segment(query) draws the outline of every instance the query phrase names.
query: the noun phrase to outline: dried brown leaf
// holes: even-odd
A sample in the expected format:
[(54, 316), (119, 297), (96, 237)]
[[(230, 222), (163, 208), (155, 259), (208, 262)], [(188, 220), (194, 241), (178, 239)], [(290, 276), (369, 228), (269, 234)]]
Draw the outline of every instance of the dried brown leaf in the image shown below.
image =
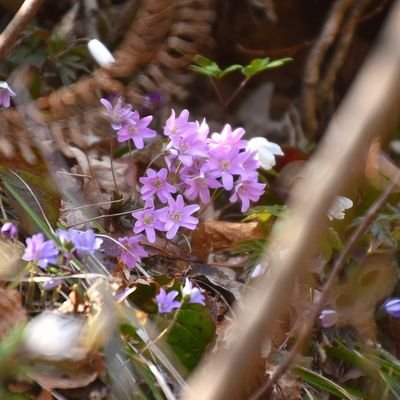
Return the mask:
[(210, 253), (221, 251), (230, 250), (234, 248), (239, 243), (245, 240), (261, 238), (264, 236), (257, 222), (241, 223), (221, 221), (201, 221), (192, 236), (192, 250), (194, 255), (199, 259), (206, 261)]

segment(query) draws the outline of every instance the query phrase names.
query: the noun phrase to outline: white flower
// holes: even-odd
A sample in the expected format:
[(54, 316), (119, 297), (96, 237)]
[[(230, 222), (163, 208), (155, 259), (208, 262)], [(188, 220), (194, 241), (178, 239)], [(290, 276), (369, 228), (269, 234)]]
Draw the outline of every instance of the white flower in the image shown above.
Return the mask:
[(250, 278), (256, 278), (264, 274), (266, 270), (266, 268), (261, 266), (261, 264), (257, 264), (254, 268), (250, 276), (252, 277)]
[(275, 159), (275, 155), (284, 155), (281, 148), (278, 144), (269, 141), (263, 137), (254, 137), (248, 141), (247, 146), (247, 150), (252, 151), (256, 151), (256, 156), (260, 163), (262, 168), (269, 170), (276, 164)]
[(93, 39), (88, 42), (88, 47), (89, 51), (97, 63), (102, 67), (108, 67), (114, 63), (115, 59), (111, 53), (103, 43), (96, 39)]
[(345, 210), (349, 209), (353, 207), (353, 201), (350, 199), (346, 197), (342, 196), (336, 196), (334, 202), (328, 212), (328, 217), (330, 220), (337, 219), (344, 219), (345, 215)]
[(185, 285), (182, 289), (182, 296), (183, 298), (187, 298), (189, 299), (189, 303), (193, 304), (195, 303), (203, 305), (205, 305), (205, 298), (203, 294), (201, 293), (199, 288), (193, 286), (192, 282), (187, 278), (185, 280)]

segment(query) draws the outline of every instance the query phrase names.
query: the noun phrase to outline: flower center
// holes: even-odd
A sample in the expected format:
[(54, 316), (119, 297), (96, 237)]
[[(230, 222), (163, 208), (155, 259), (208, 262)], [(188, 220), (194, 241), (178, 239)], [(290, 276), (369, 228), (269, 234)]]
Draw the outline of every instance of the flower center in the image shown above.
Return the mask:
[(228, 160), (224, 160), (220, 162), (220, 166), (221, 170), (225, 171), (230, 169), (231, 165), (231, 162)]
[(154, 180), (153, 185), (158, 189), (162, 188), (164, 185), (164, 181), (162, 179), (158, 178)]
[(177, 212), (173, 212), (171, 215), (171, 219), (175, 222), (179, 222), (180, 221), (182, 216), (181, 213)]
[(146, 214), (143, 219), (143, 222), (147, 225), (151, 225), (153, 222), (153, 218), (152, 214)]

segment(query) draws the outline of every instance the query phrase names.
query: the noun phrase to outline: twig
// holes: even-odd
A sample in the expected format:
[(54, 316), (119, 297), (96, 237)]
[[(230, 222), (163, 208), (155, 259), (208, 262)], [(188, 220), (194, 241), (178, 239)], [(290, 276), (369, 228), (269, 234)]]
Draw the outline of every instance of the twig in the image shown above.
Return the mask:
[(269, 392), (278, 381), (283, 374), (288, 370), (302, 349), (306, 340), (309, 336), (314, 324), (314, 322), (322, 310), (329, 294), (338, 276), (341, 272), (347, 259), (351, 254), (355, 246), (359, 241), (375, 219), (379, 211), (385, 204), (388, 198), (398, 186), (400, 182), (400, 171), (398, 170), (394, 180), (388, 185), (386, 189), (367, 211), (364, 218), (350, 237), (341, 253), (335, 262), (330, 275), (328, 279), (322, 288), (318, 302), (314, 304), (308, 316), (302, 324), (300, 333), (296, 342), (282, 363), (275, 371), (271, 378), (248, 399), (251, 400), (257, 400), (263, 395)]
[(12, 46), (18, 38), (20, 34), (28, 24), (33, 18), (44, 0), (25, 0), (14, 17), (0, 35), (0, 62), (2, 61), (10, 50)]
[[(264, 254), (261, 264), (266, 265), (269, 260), (269, 270), (241, 300), (240, 308), (236, 307), (238, 318), (234, 323), (235, 335), (228, 349), (219, 348), (214, 357), (209, 359), (193, 377), (191, 382), (191, 389), (182, 395), (184, 400), (222, 400), (234, 398), (242, 398), (245, 387), (243, 370), (248, 370), (252, 361), (259, 353), (261, 343), (272, 335), (280, 316), (287, 306), (294, 281), (306, 273), (308, 264), (317, 249), (318, 239), (325, 228), (327, 221), (326, 214), (336, 195), (357, 176), (365, 161), (370, 142), (376, 136), (390, 131), (389, 124), (397, 114), (400, 97), (400, 27), (398, 23), (400, 16), (400, 2), (396, 2), (378, 45), (368, 58), (329, 126), (319, 148), (304, 168), (303, 178), (293, 190), (290, 200), (290, 211), (273, 229), (268, 255)], [(380, 80), (376, 80), (376, 71), (380, 72)]]
[(358, 20), (370, 1), (371, 0), (359, 0), (354, 6), (350, 12), (344, 27), (337, 42), (335, 50), (335, 54), (331, 57), (327, 66), (327, 69), (317, 89), (317, 105), (323, 104), (331, 92), (338, 72), (344, 63), (346, 55), (347, 55), (351, 45), (357, 25)]
[(316, 102), (316, 87), (320, 78), (320, 69), (326, 54), (338, 35), (340, 27), (347, 11), (353, 5), (356, 0), (337, 0), (333, 6), (319, 38), (312, 50), (306, 62), (303, 84), (302, 97), (301, 103), (305, 129), (307, 137), (312, 138), (315, 134), (317, 130), (317, 126), (316, 113), (317, 109)]

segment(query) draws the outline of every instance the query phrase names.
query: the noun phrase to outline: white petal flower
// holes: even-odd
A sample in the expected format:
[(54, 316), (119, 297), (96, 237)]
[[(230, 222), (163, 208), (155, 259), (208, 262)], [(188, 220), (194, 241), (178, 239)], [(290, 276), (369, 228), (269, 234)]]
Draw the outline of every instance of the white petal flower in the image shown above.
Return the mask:
[(115, 63), (115, 59), (111, 53), (103, 43), (96, 39), (93, 39), (88, 42), (88, 47), (89, 51), (97, 63), (102, 67), (108, 67)]
[(337, 219), (344, 219), (345, 215), (345, 210), (349, 209), (353, 207), (353, 201), (350, 199), (346, 197), (342, 196), (336, 196), (334, 202), (328, 212), (328, 217), (330, 220)]
[(256, 158), (260, 161), (261, 167), (269, 171), (276, 163), (275, 159), (275, 155), (284, 155), (281, 148), (278, 144), (269, 141), (263, 137), (254, 137), (248, 141), (247, 146), (247, 150), (252, 151), (256, 151)]

